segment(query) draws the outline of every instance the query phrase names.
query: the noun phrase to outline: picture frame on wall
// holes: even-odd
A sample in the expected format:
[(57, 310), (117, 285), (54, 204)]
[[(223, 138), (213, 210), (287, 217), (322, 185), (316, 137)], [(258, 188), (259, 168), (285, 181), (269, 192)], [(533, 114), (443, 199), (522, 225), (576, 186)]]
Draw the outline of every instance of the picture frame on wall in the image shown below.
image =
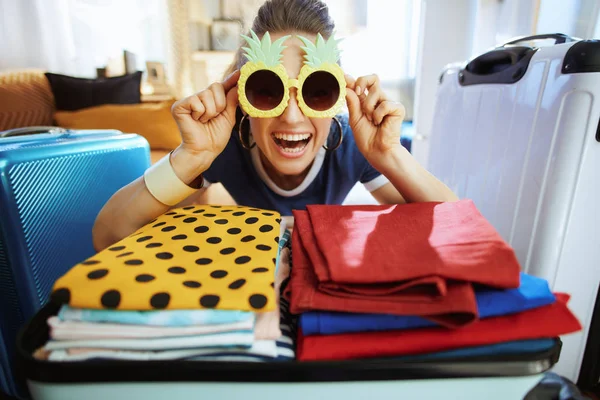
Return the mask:
[(240, 20), (234, 19), (223, 19), (221, 20), (213, 20), (210, 31), (211, 35), (211, 49), (215, 51), (236, 51), (240, 43), (242, 30), (242, 24)]
[(164, 64), (160, 62), (148, 61), (146, 63), (146, 83), (152, 86), (154, 94), (160, 94), (169, 92), (169, 87), (167, 83), (167, 79)]

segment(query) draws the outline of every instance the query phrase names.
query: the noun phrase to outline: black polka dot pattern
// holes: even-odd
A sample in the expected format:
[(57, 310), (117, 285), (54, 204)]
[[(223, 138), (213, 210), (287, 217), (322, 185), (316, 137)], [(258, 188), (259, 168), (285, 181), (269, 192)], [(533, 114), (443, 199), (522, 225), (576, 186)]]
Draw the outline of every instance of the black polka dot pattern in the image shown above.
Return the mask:
[(264, 295), (260, 294), (254, 294), (249, 297), (249, 303), (252, 308), (256, 309), (260, 309), (264, 308), (267, 303), (268, 299)]
[(194, 229), (194, 231), (197, 233), (204, 233), (208, 232), (209, 228), (206, 226), (199, 226)]
[[(99, 305), (106, 309), (129, 310), (157, 310), (173, 308), (175, 304), (188, 310), (195, 307), (245, 310), (266, 312), (275, 306), (273, 274), (274, 269), (270, 262), (277, 253), (279, 241), (279, 214), (273, 211), (243, 206), (219, 206), (207, 205), (203, 207), (191, 206), (170, 210), (144, 226), (126, 238), (78, 264), (75, 279), (57, 283), (58, 290), (52, 291), (52, 297), (63, 302), (89, 302), (81, 308), (92, 308)], [(82, 293), (82, 288), (89, 285), (87, 293)]]
[(228, 274), (228, 272), (223, 270), (216, 270), (212, 272), (211, 272), (210, 276), (218, 279), (226, 277)]
[(141, 265), (144, 263), (142, 260), (138, 259), (132, 259), (130, 260), (126, 260), (124, 263), (124, 264), (132, 266), (136, 266)]
[(274, 229), (273, 226), (269, 225), (264, 225), (259, 228), (260, 232), (262, 232), (264, 233), (272, 231)]
[(173, 258), (173, 254), (169, 252), (161, 252), (156, 254), (156, 258), (163, 260), (168, 260)]
[(156, 278), (152, 275), (148, 274), (141, 274), (137, 276), (136, 276), (135, 280), (138, 282), (143, 283), (152, 281)]
[(217, 295), (205, 295), (200, 298), (200, 304), (202, 307), (209, 308), (215, 308), (218, 304), (221, 298)]
[(133, 254), (133, 252), (126, 252), (124, 253), (123, 253), (117, 256), (117, 258), (125, 257)]
[(101, 297), (101, 304), (106, 308), (108, 308), (113, 309), (118, 307), (121, 301), (121, 293), (117, 290), (113, 289), (105, 292), (104, 293)]
[(71, 297), (71, 293), (69, 289), (67, 288), (59, 288), (52, 293), (52, 299), (57, 302), (63, 304), (69, 304), (70, 302)]
[(246, 282), (246, 280), (244, 279), (238, 279), (230, 284), (227, 288), (235, 290), (241, 288)]
[(162, 292), (153, 295), (150, 300), (150, 305), (155, 309), (163, 309), (167, 307), (170, 301), (171, 296), (168, 293)]
[(119, 245), (121, 246), (114, 246), (109, 248), (108, 250), (113, 251), (119, 251), (125, 249), (125, 246)]
[(88, 273), (87, 275), (88, 279), (94, 280), (103, 278), (104, 277), (108, 275), (109, 271), (106, 269), (99, 269)]

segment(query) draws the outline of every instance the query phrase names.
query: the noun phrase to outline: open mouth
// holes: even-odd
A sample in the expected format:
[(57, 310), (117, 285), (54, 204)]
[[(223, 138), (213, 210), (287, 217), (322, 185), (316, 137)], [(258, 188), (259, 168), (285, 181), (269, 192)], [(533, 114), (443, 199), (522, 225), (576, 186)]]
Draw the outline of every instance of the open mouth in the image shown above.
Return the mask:
[(272, 137), (275, 143), (279, 146), (282, 151), (290, 154), (299, 153), (303, 151), (308, 144), (312, 138), (312, 134), (308, 133), (299, 134), (277, 133), (273, 133)]

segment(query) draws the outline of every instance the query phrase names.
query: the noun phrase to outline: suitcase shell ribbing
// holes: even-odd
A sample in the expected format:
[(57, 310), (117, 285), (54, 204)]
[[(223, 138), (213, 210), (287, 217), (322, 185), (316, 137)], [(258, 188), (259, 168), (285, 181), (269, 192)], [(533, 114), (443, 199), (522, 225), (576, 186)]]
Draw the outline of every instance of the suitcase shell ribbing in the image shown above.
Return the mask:
[(108, 199), (119, 189), (141, 176), (150, 163), (149, 143), (141, 136), (109, 130), (63, 131), (0, 137), (0, 306), (2, 310), (0, 317), (0, 391), (14, 395), (18, 390), (11, 369), (17, 330), (45, 304), (54, 281), (75, 264), (95, 253), (92, 243), (92, 229), (95, 218)]
[(564, 338), (563, 351), (555, 372), (577, 381), (600, 279), (600, 247), (598, 240), (600, 217), (598, 210), (600, 171), (600, 139), (598, 135), (600, 112), (600, 41), (568, 40), (557, 44), (545, 47), (502, 46), (466, 63), (448, 65), (440, 77), (432, 129), (428, 169), (452, 189), (460, 198), (471, 198), (482, 213), (514, 248), (525, 272), (547, 279), (553, 290), (572, 293), (570, 307), (585, 327), (584, 331)]

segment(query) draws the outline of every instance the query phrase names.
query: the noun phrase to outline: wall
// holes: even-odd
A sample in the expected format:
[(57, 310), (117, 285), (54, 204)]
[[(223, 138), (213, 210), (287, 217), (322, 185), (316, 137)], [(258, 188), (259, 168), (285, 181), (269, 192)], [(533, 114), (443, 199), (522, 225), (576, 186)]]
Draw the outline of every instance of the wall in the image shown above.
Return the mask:
[(471, 50), (476, 8), (476, 0), (423, 0), (421, 7), (421, 18), (416, 77), (415, 107), (414, 114), (415, 140), (412, 147), (415, 158), (423, 165), (427, 166), (429, 147), (427, 138), (431, 129), (438, 81), (439, 76), (445, 65), (452, 62), (464, 60), (469, 57)]

